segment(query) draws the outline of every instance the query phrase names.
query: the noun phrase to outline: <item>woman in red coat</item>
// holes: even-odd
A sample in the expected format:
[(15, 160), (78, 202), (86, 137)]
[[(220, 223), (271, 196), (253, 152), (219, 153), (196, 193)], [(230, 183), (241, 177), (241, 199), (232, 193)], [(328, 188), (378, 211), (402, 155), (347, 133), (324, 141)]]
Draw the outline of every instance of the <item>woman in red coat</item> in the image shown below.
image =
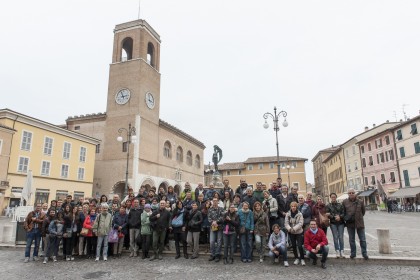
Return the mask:
[(83, 224), (83, 227), (88, 229), (89, 230), (87, 234), (88, 235), (85, 235), (87, 246), (87, 258), (93, 258), (95, 257), (97, 241), (97, 236), (93, 233), (92, 228), (96, 218), (96, 210), (97, 209), (93, 208), (90, 211), (90, 215), (87, 216)]

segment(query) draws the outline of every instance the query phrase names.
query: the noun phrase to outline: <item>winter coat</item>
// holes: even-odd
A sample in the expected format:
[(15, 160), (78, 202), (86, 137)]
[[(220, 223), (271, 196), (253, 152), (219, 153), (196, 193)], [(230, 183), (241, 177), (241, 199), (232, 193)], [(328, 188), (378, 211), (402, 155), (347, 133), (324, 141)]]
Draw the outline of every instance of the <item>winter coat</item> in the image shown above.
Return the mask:
[(262, 203), (264, 199), (264, 197), (263, 190), (260, 191), (256, 190), (253, 192), (253, 196), (256, 200), (257, 201), (258, 201)]
[(301, 234), (303, 231), (303, 225), (304, 221), (302, 213), (301, 213), (298, 211), (295, 215), (293, 218), (290, 210), (286, 215), (285, 220), (285, 227), (290, 234)]
[(322, 247), (323, 246), (328, 245), (328, 241), (324, 232), (321, 228), (318, 228), (318, 230), (316, 234), (312, 233), (311, 229), (306, 230), (305, 234), (304, 235), (304, 248), (309, 251), (313, 249), (315, 249), (318, 244)]
[(285, 248), (286, 246), (286, 236), (284, 232), (280, 230), (279, 232), (280, 233), (276, 235), (274, 231), (270, 236), (268, 244), (268, 248), (269, 247), (271, 251), (273, 248), (277, 248), (277, 249), (281, 247)]
[[(344, 207), (341, 203), (338, 202), (334, 203), (329, 203), (326, 208), (327, 208), (325, 212), (330, 213), (330, 223), (333, 224), (343, 224), (344, 222)], [(336, 215), (340, 216), (340, 220), (338, 221), (336, 221), (335, 217)]]
[(310, 221), (312, 218), (312, 210), (310, 206), (305, 203), (301, 204), (298, 204), (298, 209), (299, 211), (302, 215), (304, 220), (303, 224), (305, 225), (309, 225)]
[(325, 225), (321, 225), (320, 222), (319, 214), (325, 215), (327, 211), (326, 212), (326, 207), (324, 203), (316, 203), (312, 208), (312, 216), (314, 220), (315, 218), (318, 227), (326, 228), (325, 227)]
[(177, 194), (175, 193), (168, 193), (167, 195), (167, 199), (170, 203), (170, 205), (174, 204), (176, 202), (177, 198)]
[(200, 232), (201, 230), (201, 226), (203, 221), (203, 217), (200, 210), (195, 210), (197, 211), (191, 210), (187, 218), (187, 225), (188, 231), (195, 232)]
[[(169, 228), (169, 224), (171, 219), (171, 214), (168, 210), (164, 209), (163, 210), (159, 208), (152, 213), (149, 219), (152, 225), (153, 225), (153, 229), (157, 231), (165, 231)], [(158, 219), (157, 214), (160, 214), (160, 216)]]
[(151, 225), (150, 221), (150, 217), (152, 213), (150, 211), (150, 216), (145, 210), (141, 215), (141, 235), (151, 235), (152, 233), (152, 229), (150, 225)]
[(55, 236), (62, 237), (64, 232), (64, 222), (63, 220), (59, 221), (58, 219), (55, 219), (50, 222), (48, 229), (50, 236)]
[[(229, 211), (225, 213), (223, 219), (224, 219), (223, 226), (223, 233), (226, 234), (226, 226), (229, 226), (228, 230), (228, 234), (233, 234), (237, 232), (237, 230), (239, 223), (239, 217), (237, 213), (235, 212), (232, 213)], [(230, 220), (225, 219), (229, 216), (230, 218)]]
[(257, 213), (254, 209), (253, 215), (254, 223), (254, 234), (257, 235), (262, 236), (266, 236), (266, 234), (270, 232), (270, 226), (268, 216), (266, 212), (262, 210), (258, 212)]
[(278, 216), (278, 207), (277, 200), (270, 195), (268, 198), (263, 201), (263, 207), (266, 207), (269, 218), (277, 218)]
[(249, 204), (249, 209), (253, 209), (254, 203), (257, 201), (255, 197), (254, 196), (250, 196), (246, 195), (244, 197), (243, 195), (242, 203), (244, 202), (248, 202)]
[[(284, 198), (282, 193), (280, 193), (276, 198), (278, 206), (278, 211), (279, 217), (283, 217), (284, 218), (286, 213), (290, 210), (288, 200), (288, 196), (285, 197), (287, 198)], [(281, 213), (285, 213), (284, 215)]]
[(240, 227), (245, 227), (245, 229), (252, 231), (254, 230), (254, 216), (252, 211), (251, 210), (247, 210), (249, 211), (245, 213), (243, 208), (238, 211), (238, 214), (240, 223)]
[(86, 237), (90, 237), (94, 236), (93, 231), (93, 225), (95, 220), (97, 216), (96, 214), (94, 217), (93, 217), (89, 215), (88, 216), (87, 215), (83, 224), (83, 227), (88, 229), (89, 230), (86, 236)]
[[(343, 201), (344, 211), (344, 215), (346, 222), (346, 226), (352, 228), (357, 228), (357, 229), (366, 227), (364, 225), (364, 224), (365, 206), (363, 201), (356, 198), (356, 199), (352, 201), (348, 198)], [(350, 221), (346, 220), (347, 217), (355, 217)]]
[(131, 208), (127, 218), (128, 220), (128, 224), (130, 229), (140, 229), (141, 225), (141, 215), (143, 211), (139, 208)]
[(206, 197), (207, 190), (203, 188), (201, 191), (199, 188), (196, 188), (194, 192), (195, 194), (195, 198), (198, 199), (199, 194), (202, 193), (204, 198)]
[(127, 234), (128, 230), (128, 216), (125, 212), (124, 214), (116, 213), (113, 217), (112, 226), (114, 229), (118, 229), (118, 227), (121, 227), (121, 232), (125, 235)]
[(191, 192), (191, 199), (194, 200), (195, 200), (195, 192), (190, 189), (190, 190), (185, 189), (182, 193), (181, 192), (180, 198), (182, 202), (186, 197), (186, 195), (188, 191)]
[(102, 214), (98, 214), (96, 219), (92, 228), (95, 231), (97, 236), (107, 236), (109, 233), (111, 229), (112, 223), (112, 215), (108, 213), (104, 214), (100, 213)]
[(210, 224), (214, 221), (216, 221), (218, 225), (222, 225), (223, 224), (224, 216), (223, 217), (224, 212), (223, 208), (219, 207), (213, 208), (215, 207), (210, 207), (208, 210), (208, 220)]
[[(43, 221), (46, 216), (46, 215), (41, 212), (39, 212), (31, 211), (27, 216), (24, 222), (24, 229), (28, 232), (30, 232), (35, 226), (36, 223), (37, 225), (37, 227), (40, 232), (42, 231), (42, 225)], [(35, 221), (32, 221), (33, 216), (34, 217), (36, 217)]]
[[(170, 222), (169, 227), (173, 228), (173, 231), (176, 232), (185, 227), (186, 227), (187, 223), (187, 217), (188, 211), (184, 208), (181, 209), (177, 208), (176, 207), (172, 214)], [(180, 218), (181, 220), (180, 216), (182, 216), (182, 224), (180, 225), (174, 225), (173, 223), (176, 219)]]

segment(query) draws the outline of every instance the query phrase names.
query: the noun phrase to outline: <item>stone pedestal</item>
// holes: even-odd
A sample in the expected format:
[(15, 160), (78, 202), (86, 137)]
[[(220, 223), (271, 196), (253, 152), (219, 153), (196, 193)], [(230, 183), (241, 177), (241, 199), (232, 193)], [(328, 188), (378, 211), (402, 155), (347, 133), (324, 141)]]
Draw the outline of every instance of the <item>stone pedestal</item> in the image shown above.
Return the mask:
[(392, 252), (390, 240), (390, 236), (389, 229), (377, 229), (378, 243), (379, 249), (379, 253), (384, 254), (392, 254)]
[(213, 183), (215, 186), (215, 188), (223, 188), (222, 176), (217, 170), (213, 175), (212, 179)]

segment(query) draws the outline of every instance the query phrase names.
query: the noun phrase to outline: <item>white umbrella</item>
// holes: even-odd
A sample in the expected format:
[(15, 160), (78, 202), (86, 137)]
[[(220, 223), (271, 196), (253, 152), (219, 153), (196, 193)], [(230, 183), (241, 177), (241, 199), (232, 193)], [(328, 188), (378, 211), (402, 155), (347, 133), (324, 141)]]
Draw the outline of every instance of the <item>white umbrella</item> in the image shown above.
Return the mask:
[(32, 172), (30, 169), (27, 174), (26, 182), (22, 191), (21, 206), (23, 206), (23, 202), (22, 200), (23, 198), (26, 202), (27, 207), (28, 206), (30, 201), (31, 196), (33, 191), (32, 192), (32, 187), (33, 179)]

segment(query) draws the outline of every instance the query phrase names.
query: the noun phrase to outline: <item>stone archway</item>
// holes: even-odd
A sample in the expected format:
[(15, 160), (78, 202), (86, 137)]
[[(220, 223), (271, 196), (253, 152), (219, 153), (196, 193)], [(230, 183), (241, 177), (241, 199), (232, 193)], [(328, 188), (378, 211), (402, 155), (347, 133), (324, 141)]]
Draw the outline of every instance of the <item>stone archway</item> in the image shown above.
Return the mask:
[(149, 192), (150, 189), (156, 185), (152, 178), (145, 178), (141, 184), (139, 185), (142, 186), (147, 190), (145, 191)]
[(169, 183), (165, 181), (164, 181), (160, 183), (158, 190), (159, 190), (162, 186), (166, 194), (167, 192), (167, 188), (168, 190)]
[(174, 186), (174, 192), (179, 196), (181, 192), (181, 186), (177, 184)]
[(125, 189), (125, 181), (120, 181), (115, 184), (114, 185), (112, 189), (113, 190), (113, 194), (118, 194), (122, 199), (124, 196), (124, 194), (126, 190)]

